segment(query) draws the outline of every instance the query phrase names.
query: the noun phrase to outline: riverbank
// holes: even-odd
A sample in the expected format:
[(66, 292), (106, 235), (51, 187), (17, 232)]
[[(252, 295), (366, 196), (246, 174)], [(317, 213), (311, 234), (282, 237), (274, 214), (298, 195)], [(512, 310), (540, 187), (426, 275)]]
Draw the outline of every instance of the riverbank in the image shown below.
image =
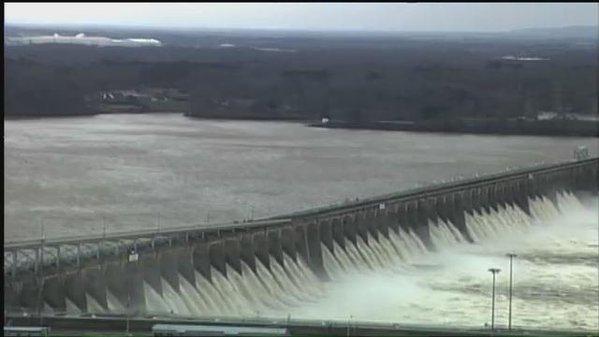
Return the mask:
[(516, 135), (555, 136), (586, 137), (599, 137), (599, 121), (565, 120), (507, 120), (485, 119), (453, 119), (451, 120), (409, 121), (368, 121), (360, 122), (334, 121), (310, 123), (309, 126), (327, 128), (358, 129), (398, 131), (412, 131), (454, 133), (487, 134)]
[(419, 121), (364, 121), (360, 122), (336, 121), (321, 122), (317, 121), (311, 121), (295, 117), (281, 118), (249, 116), (221, 117), (198, 116), (179, 111), (146, 111), (142, 112), (95, 112), (87, 114), (41, 115), (12, 115), (4, 116), (4, 120), (27, 120), (49, 118), (60, 118), (91, 117), (101, 115), (130, 114), (159, 114), (164, 113), (181, 114), (185, 117), (196, 120), (245, 121), (299, 122), (311, 127), (342, 129), (355, 129), (393, 131), (430, 132), (437, 133), (514, 135), (528, 136), (595, 137), (599, 137), (599, 121), (573, 120), (544, 120), (540, 121), (520, 120), (484, 120), (466, 119)]
[(32, 120), (53, 119), (76, 118), (89, 117), (93, 117), (105, 115), (142, 115), (165, 114), (185, 114), (181, 111), (167, 110), (158, 110), (154, 111), (111, 111), (113, 112), (105, 111), (99, 111), (89, 112), (78, 114), (43, 114), (39, 115), (35, 114), (9, 115), (4, 115), (4, 121), (13, 120), (15, 121), (20, 120)]

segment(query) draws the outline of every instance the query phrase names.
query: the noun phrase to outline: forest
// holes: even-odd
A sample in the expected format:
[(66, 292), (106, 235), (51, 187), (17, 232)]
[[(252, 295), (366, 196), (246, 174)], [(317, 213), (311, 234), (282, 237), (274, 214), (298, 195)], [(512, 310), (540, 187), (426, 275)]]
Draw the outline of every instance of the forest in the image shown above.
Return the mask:
[[(447, 120), (458, 118), (492, 119), (533, 118), (544, 111), (563, 115), (597, 115), (597, 38), (585, 35), (561, 37), (557, 34), (538, 34), (515, 32), (500, 34), (395, 34), (366, 35), (356, 33), (325, 34), (290, 32), (192, 32), (120, 31), (106, 29), (100, 31), (86, 30), (86, 35), (141, 36), (162, 39), (162, 47), (102, 47), (60, 44), (5, 46), (5, 117), (21, 117), (83, 115), (106, 112), (98, 98), (101, 93), (119, 90), (144, 90), (150, 88), (175, 89), (187, 95), (188, 104), (181, 108), (186, 115), (207, 118), (318, 120), (324, 117), (342, 121)], [(34, 34), (31, 29), (9, 27), (4, 35)], [(164, 108), (140, 104), (140, 112), (160, 111)], [(72, 34), (81, 30), (67, 30), (60, 33)]]

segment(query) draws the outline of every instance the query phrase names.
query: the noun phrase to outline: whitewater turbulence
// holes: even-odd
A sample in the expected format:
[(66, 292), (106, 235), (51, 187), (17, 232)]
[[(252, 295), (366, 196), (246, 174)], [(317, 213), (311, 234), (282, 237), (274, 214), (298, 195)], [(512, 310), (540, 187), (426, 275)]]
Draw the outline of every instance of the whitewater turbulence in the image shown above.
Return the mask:
[[(320, 243), (326, 280), (317, 276), (299, 253), (293, 257), (284, 252), (281, 257), (256, 258), (255, 267), (243, 262), (236, 267), (227, 262), (223, 271), (210, 266), (209, 279), (196, 270), (192, 281), (179, 272), (175, 286), (165, 278), (160, 278), (160, 292), (147, 282), (143, 281), (143, 296), (147, 313), (157, 315), (174, 315), (190, 317), (294, 317), (337, 320), (349, 318), (373, 321), (481, 326), (489, 321), (490, 299), (490, 277), (487, 268), (500, 267), (497, 289), (497, 325), (506, 321), (508, 268), (505, 253), (515, 251), (520, 255), (515, 267), (514, 326), (531, 327), (590, 329), (597, 328), (596, 314), (597, 310), (597, 235), (596, 210), (589, 210), (569, 191), (558, 192), (556, 204), (544, 196), (529, 198), (529, 214), (513, 203), (503, 203), (465, 213), (465, 234), (449, 220), (440, 218), (428, 221), (430, 245), (425, 244), (417, 233), (400, 225), (386, 233), (376, 231), (341, 240), (335, 239), (331, 245)], [(127, 303), (114, 294), (107, 292), (108, 313), (126, 312)], [(105, 313), (102, 305), (88, 294), (87, 312)], [(68, 300), (67, 310), (74, 314), (83, 311)]]

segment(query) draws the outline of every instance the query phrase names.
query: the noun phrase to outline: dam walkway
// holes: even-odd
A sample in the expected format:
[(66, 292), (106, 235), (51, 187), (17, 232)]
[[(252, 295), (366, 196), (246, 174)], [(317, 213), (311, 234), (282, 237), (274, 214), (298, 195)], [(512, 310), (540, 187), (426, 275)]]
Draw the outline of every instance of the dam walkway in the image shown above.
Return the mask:
[(266, 270), (270, 273), (300, 279), (311, 273), (320, 280), (328, 280), (323, 260), (327, 250), (332, 253), (341, 249), (349, 254), (352, 247), (386, 242), (401, 233), (411, 233), (412, 241), (427, 247), (432, 245), (430, 221), (440, 219), (452, 224), (465, 240), (474, 241), (466, 227), (466, 215), (474, 210), (497, 209), (506, 205), (515, 205), (524, 212), (530, 213), (530, 197), (544, 197), (556, 203), (559, 191), (568, 191), (577, 194), (597, 194), (599, 158), (538, 166), (418, 188), (361, 200), (357, 202), (307, 210), (259, 220), (152, 230), (55, 239), (39, 239), (4, 243), (4, 262), (5, 272), (4, 305), (7, 312), (18, 313), (60, 315), (80, 315), (118, 312), (140, 317), (150, 311), (150, 294), (177, 294), (201, 284), (218, 282), (222, 278), (259, 274)]

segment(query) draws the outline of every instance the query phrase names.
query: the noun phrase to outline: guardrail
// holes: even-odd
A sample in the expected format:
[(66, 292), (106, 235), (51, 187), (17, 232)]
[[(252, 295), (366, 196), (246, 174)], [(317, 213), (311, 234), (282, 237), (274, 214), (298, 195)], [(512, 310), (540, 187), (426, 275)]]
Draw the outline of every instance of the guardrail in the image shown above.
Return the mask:
[(422, 195), (431, 196), (455, 188), (470, 187), (479, 184), (483, 184), (489, 181), (500, 181), (509, 179), (514, 176), (559, 170), (565, 167), (583, 166), (596, 161), (599, 166), (599, 157), (582, 160), (558, 163), (518, 169), (491, 174), (473, 178), (466, 178), (462, 180), (452, 181), (410, 189), (399, 192), (381, 195), (362, 199), (342, 205), (336, 204), (261, 219), (208, 224), (166, 228), (159, 230), (154, 229), (91, 235), (85, 235), (46, 239), (29, 239), (4, 242), (4, 249), (8, 250), (20, 248), (31, 248), (41, 245), (74, 244), (107, 240), (132, 239), (140, 237), (161, 236), (166, 236), (189, 232), (207, 232), (221, 230), (244, 230), (252, 228), (277, 225), (289, 223), (294, 218), (310, 216), (338, 211), (346, 211), (387, 201), (404, 199)]
[(314, 216), (326, 213), (332, 213), (340, 211), (345, 212), (353, 209), (357, 209), (391, 200), (399, 200), (412, 198), (417, 196), (422, 197), (434, 196), (435, 194), (444, 193), (453, 190), (485, 184), (490, 181), (498, 181), (509, 180), (515, 176), (533, 174), (543, 172), (548, 172), (560, 170), (568, 167), (585, 166), (595, 161), (599, 166), (599, 157), (595, 157), (588, 159), (541, 165), (495, 173), (472, 178), (467, 178), (459, 180), (419, 187), (398, 192), (376, 196), (341, 205), (332, 205), (271, 217), (268, 219), (276, 219)]
[(246, 230), (250, 228), (263, 227), (288, 223), (290, 219), (283, 219), (249, 220), (242, 222), (233, 222), (192, 226), (185, 226), (172, 228), (168, 228), (158, 231), (154, 229), (148, 230), (139, 230), (127, 232), (117, 232), (95, 235), (85, 235), (46, 239), (33, 239), (13, 241), (4, 242), (4, 250), (35, 248), (43, 244), (44, 246), (62, 245), (71, 245), (90, 242), (133, 239), (142, 237), (163, 236), (169, 236), (189, 232), (208, 232), (221, 230)]
[[(80, 258), (95, 254), (98, 258), (103, 255), (105, 250), (121, 251), (122, 246), (129, 246), (133, 240), (133, 247), (145, 240), (150, 242), (143, 242), (142, 246), (149, 246), (153, 248), (156, 243), (161, 244), (166, 240), (170, 246), (172, 239), (177, 239), (183, 237), (187, 240), (192, 236), (208, 234), (216, 232), (219, 237), (222, 232), (248, 231), (252, 229), (273, 227), (288, 224), (294, 219), (315, 217), (325, 214), (343, 213), (361, 209), (389, 201), (399, 201), (407, 199), (427, 197), (484, 184), (490, 181), (499, 182), (512, 179), (516, 176), (533, 176), (538, 173), (543, 173), (560, 170), (567, 168), (592, 164), (599, 165), (599, 157), (589, 159), (544, 165), (501, 172), (483, 176), (438, 184), (406, 190), (401, 192), (377, 196), (342, 205), (333, 205), (262, 219), (177, 227), (173, 228), (141, 230), (93, 235), (85, 235), (48, 239), (44, 238), (4, 242), (4, 259), (5, 273), (10, 269), (12, 273), (16, 273), (15, 268), (20, 268), (22, 261), (35, 269), (46, 264), (49, 260), (44, 258), (45, 254), (53, 255), (49, 263), (60, 264), (61, 254), (61, 246), (66, 246), (63, 251), (67, 251), (69, 247), (76, 246), (77, 252), (67, 256), (63, 254), (69, 260), (76, 259), (79, 266)], [(81, 247), (86, 244), (97, 245), (92, 251), (81, 254)], [(106, 249), (104, 243), (112, 243), (117, 245)], [(18, 259), (19, 253), (24, 259)]]
[(8, 242), (4, 242), (4, 269), (5, 275), (9, 274), (16, 276), (19, 271), (32, 270), (36, 273), (48, 266), (54, 266), (58, 267), (71, 264), (81, 266), (85, 259), (94, 257), (98, 259), (102, 256), (108, 256), (125, 252), (130, 248), (138, 251), (148, 249), (153, 249), (158, 246), (167, 244), (171, 245), (172, 241), (178, 239), (187, 241), (192, 237), (202, 236), (206, 234), (215, 233), (219, 236), (224, 232), (246, 231), (257, 228), (264, 228), (289, 223), (291, 219), (270, 219), (249, 221), (177, 227), (158, 231), (154, 229), (96, 235), (84, 235), (68, 237), (47, 239), (43, 238)]

